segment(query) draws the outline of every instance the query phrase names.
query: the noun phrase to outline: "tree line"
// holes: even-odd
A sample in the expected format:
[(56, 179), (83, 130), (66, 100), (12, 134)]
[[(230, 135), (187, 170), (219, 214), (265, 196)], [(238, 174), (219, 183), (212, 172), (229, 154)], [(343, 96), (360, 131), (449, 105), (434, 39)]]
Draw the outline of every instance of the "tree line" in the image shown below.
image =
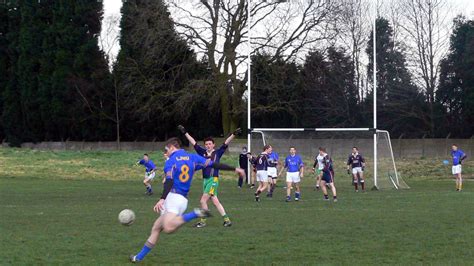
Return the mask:
[[(88, 140), (92, 141), (133, 140), (162, 140), (177, 133), (175, 125), (182, 122), (199, 137), (224, 135), (237, 127), (246, 127), (246, 76), (238, 74), (239, 62), (244, 62), (238, 50), (245, 37), (247, 1), (214, 1), (212, 5), (201, 2), (211, 15), (209, 28), (217, 28), (206, 35), (191, 26), (173, 19), (169, 9), (174, 5), (161, 1), (132, 0), (124, 2), (121, 12), (120, 51), (112, 67), (108, 66), (107, 55), (98, 46), (104, 7), (100, 1), (80, 1), (50, 0), (33, 1), (19, 0), (0, 4), (0, 138), (15, 146), (27, 141)], [(336, 41), (323, 48), (311, 45), (315, 41), (303, 33), (330, 28), (330, 15), (339, 10), (340, 6), (326, 6), (326, 1), (310, 1), (315, 6), (305, 6), (303, 11), (327, 10), (314, 21), (302, 21), (305, 27), (283, 35), (300, 37), (286, 40), (279, 46), (273, 42), (277, 35), (257, 38), (251, 73), (252, 95), (252, 125), (256, 127), (372, 127), (372, 83), (372, 32), (345, 32), (344, 39), (350, 38), (350, 47), (364, 47), (369, 61), (366, 70), (360, 68), (360, 54)], [(389, 130), (393, 136), (418, 137), (471, 137), (474, 133), (474, 74), (471, 70), (474, 59), (474, 21), (461, 16), (456, 17), (449, 41), (449, 52), (442, 57), (434, 90), (427, 91), (418, 81), (410, 68), (407, 50), (394, 36), (393, 23), (380, 15), (376, 22), (377, 95), (379, 128)], [(263, 1), (261, 5), (251, 10), (257, 18), (263, 9), (270, 14), (281, 7)], [(223, 48), (219, 46), (217, 29), (225, 28)], [(288, 54), (296, 49), (301, 58)], [(318, 24), (326, 20), (325, 28)], [(336, 38), (325, 33), (325, 38)], [(206, 53), (200, 53), (200, 44)]]

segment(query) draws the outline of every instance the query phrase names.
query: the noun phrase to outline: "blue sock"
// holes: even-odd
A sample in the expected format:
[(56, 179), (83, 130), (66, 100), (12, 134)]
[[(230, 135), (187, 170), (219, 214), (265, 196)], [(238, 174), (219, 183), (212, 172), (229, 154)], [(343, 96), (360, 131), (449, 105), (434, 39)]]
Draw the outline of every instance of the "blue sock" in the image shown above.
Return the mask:
[(153, 245), (147, 241), (140, 252), (136, 255), (136, 259), (139, 260), (143, 260), (146, 255), (150, 252), (154, 245)]
[(194, 219), (198, 218), (198, 215), (193, 211), (186, 213), (182, 215), (184, 221), (187, 222), (188, 222)]
[(300, 198), (300, 193), (299, 192), (295, 192), (295, 198)]

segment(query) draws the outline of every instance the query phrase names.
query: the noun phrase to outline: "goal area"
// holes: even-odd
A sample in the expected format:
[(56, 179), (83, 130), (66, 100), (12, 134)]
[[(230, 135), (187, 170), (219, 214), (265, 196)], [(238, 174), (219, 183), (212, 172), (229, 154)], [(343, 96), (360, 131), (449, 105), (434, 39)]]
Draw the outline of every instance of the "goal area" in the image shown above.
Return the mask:
[(280, 162), (283, 163), (284, 159), (289, 153), (289, 148), (294, 147), (303, 159), (306, 167), (305, 175), (306, 179), (311, 178), (310, 170), (313, 165), (315, 157), (319, 151), (319, 147), (324, 147), (331, 158), (332, 158), (335, 170), (335, 183), (343, 182), (349, 184), (353, 177), (347, 173), (347, 160), (351, 152), (353, 147), (357, 147), (360, 153), (365, 158), (366, 164), (364, 173), (366, 186), (376, 189), (407, 189), (409, 187), (403, 179), (398, 171), (392, 148), (389, 132), (384, 130), (378, 130), (367, 128), (342, 128), (338, 129), (328, 128), (255, 128), (251, 130), (251, 136), (249, 145), (249, 149), (254, 154), (261, 152), (264, 145), (268, 144), (272, 145), (274, 151), (278, 153), (280, 157)]

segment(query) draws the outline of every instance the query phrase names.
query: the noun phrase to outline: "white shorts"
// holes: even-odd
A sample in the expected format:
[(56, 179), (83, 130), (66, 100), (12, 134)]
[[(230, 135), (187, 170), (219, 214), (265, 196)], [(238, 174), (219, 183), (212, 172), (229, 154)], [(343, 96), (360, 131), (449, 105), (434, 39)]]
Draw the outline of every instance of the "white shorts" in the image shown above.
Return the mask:
[(178, 215), (182, 215), (185, 211), (187, 208), (188, 203), (188, 199), (185, 197), (179, 194), (171, 192), (170, 191), (166, 198), (164, 204), (164, 208), (161, 212), (161, 214), (169, 213), (173, 213)]
[(260, 170), (256, 172), (256, 176), (257, 182), (268, 182), (268, 172), (264, 170)]
[(277, 176), (277, 168), (275, 167), (268, 167), (267, 172), (269, 177), (276, 178)]
[(460, 174), (462, 171), (462, 166), (460, 163), (459, 165), (453, 166), (452, 167), (452, 174), (455, 175)]
[(145, 177), (143, 178), (148, 179), (154, 179), (155, 178), (155, 174), (157, 173), (153, 172), (151, 173), (147, 172), (146, 174), (145, 172)]
[(286, 182), (300, 183), (300, 179), (299, 172), (287, 172), (286, 178)]
[(359, 173), (363, 173), (363, 172), (361, 167), (354, 167), (356, 168), (352, 168), (352, 174), (354, 174), (354, 175)]

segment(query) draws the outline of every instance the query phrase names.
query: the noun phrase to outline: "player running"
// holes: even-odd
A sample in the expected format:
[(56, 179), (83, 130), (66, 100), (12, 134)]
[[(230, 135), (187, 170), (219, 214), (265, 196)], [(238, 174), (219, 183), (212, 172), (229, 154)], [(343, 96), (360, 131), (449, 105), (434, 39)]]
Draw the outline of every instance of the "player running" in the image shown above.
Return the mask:
[(325, 148), (320, 147), (320, 152), (324, 153), (323, 154), (323, 158), (322, 162), (324, 167), (323, 167), (322, 171), (323, 173), (321, 181), (321, 186), (325, 201), (329, 201), (327, 189), (326, 185), (328, 184), (331, 189), (333, 196), (334, 203), (335, 202), (337, 202), (337, 198), (336, 189), (334, 182), (334, 173), (332, 164), (332, 160), (326, 152)]
[(268, 154), (270, 151), (270, 145), (265, 145), (263, 148), (263, 152), (256, 157), (252, 157), (251, 154), (248, 154), (249, 158), (251, 162), (255, 167), (256, 173), (256, 181), (258, 182), (258, 186), (256, 191), (255, 194), (255, 200), (260, 203), (260, 194), (267, 188), (268, 182)]
[(453, 166), (452, 167), (452, 174), (455, 176), (456, 180), (456, 191), (462, 191), (462, 161), (467, 158), (467, 156), (461, 149), (460, 150), (456, 144), (453, 144), (451, 153)]
[(144, 154), (142, 159), (136, 162), (136, 165), (143, 165), (145, 168), (145, 174), (143, 182), (146, 188), (146, 195), (152, 195), (153, 193), (152, 187), (151, 183), (155, 177), (156, 166), (155, 165), (151, 159), (149, 159), (149, 155), (148, 154)]
[(300, 156), (296, 154), (296, 147), (290, 147), (289, 153), (291, 154), (286, 157), (284, 166), (280, 171), (279, 175), (281, 175), (283, 169), (287, 169), (286, 184), (287, 182), (287, 193), (286, 202), (291, 201), (291, 190), (293, 184), (295, 187), (295, 201), (299, 201), (301, 195), (300, 186), (299, 184), (304, 173), (304, 164)]
[[(223, 206), (218, 199), (219, 175), (219, 170), (208, 167), (202, 171), (203, 173), (203, 193), (200, 200), (201, 208), (208, 210), (208, 202), (210, 198), (214, 205), (223, 218), (223, 227), (230, 227), (232, 223)], [(234, 139), (237, 134), (241, 133), (240, 128), (236, 129), (216, 151), (215, 146), (215, 141), (211, 138), (206, 138), (204, 141), (205, 148), (197, 144), (195, 140), (186, 130), (181, 124), (177, 127), (185, 136), (194, 148), (197, 153), (205, 158), (210, 159), (218, 163), (228, 147), (228, 144)], [(193, 225), (198, 228), (206, 227), (206, 220), (204, 216), (197, 224)]]
[(216, 169), (234, 171), (241, 176), (246, 175), (243, 169), (233, 167), (210, 160), (198, 155), (188, 153), (180, 148), (181, 144), (178, 138), (172, 138), (168, 140), (165, 148), (169, 158), (165, 163), (164, 170), (166, 177), (161, 198), (153, 208), (156, 213), (162, 212), (160, 216), (154, 223), (150, 235), (142, 249), (135, 255), (130, 256), (130, 262), (138, 262), (143, 260), (144, 258), (156, 244), (161, 233), (172, 233), (184, 224), (199, 217), (209, 217), (210, 213), (206, 210), (197, 208), (190, 212), (183, 214), (187, 207), (188, 201), (187, 196), (189, 192), (194, 173), (199, 170), (209, 167)]
[(358, 185), (360, 181), (361, 187), (363, 192), (365, 192), (365, 181), (363, 173), (365, 165), (365, 160), (361, 154), (359, 152), (357, 147), (353, 147), (352, 149), (352, 153), (349, 155), (347, 163), (347, 170), (349, 175), (352, 172), (354, 188), (355, 188), (355, 192), (358, 192)]
[(315, 190), (319, 190), (320, 189), (320, 185), (321, 179), (323, 173), (322, 170), (324, 167), (322, 162), (323, 158), (324, 158), (323, 153), (321, 150), (321, 148), (319, 148), (319, 152), (315, 159), (312, 170), (313, 173), (316, 173), (316, 185)]
[(272, 197), (274, 189), (275, 189), (278, 175), (278, 171), (277, 168), (280, 164), (279, 159), (279, 155), (274, 150), (273, 152), (273, 147), (269, 144), (268, 163), (267, 173), (268, 175), (268, 190), (267, 197)]

